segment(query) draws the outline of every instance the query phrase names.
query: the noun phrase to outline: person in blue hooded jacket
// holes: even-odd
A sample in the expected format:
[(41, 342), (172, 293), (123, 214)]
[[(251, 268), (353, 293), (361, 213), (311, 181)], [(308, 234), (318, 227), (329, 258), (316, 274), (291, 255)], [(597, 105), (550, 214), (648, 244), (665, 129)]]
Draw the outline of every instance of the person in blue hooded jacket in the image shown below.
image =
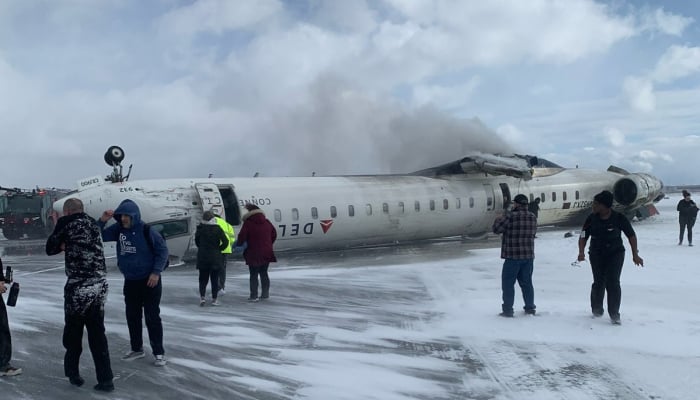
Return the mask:
[[(164, 239), (156, 230), (144, 228), (139, 208), (134, 201), (127, 199), (120, 203), (116, 210), (105, 210), (98, 223), (102, 229), (102, 238), (105, 242), (116, 241), (118, 268), (124, 276), (123, 292), (126, 306), (126, 316), (130, 337), (131, 350), (121, 360), (132, 360), (144, 357), (142, 331), (142, 316), (144, 316), (156, 367), (167, 365), (164, 356), (162, 322), (160, 316), (160, 303), (162, 292), (161, 273), (165, 268), (168, 257), (168, 250)], [(115, 224), (105, 227), (110, 218), (117, 220)], [(148, 232), (150, 240), (145, 237)]]

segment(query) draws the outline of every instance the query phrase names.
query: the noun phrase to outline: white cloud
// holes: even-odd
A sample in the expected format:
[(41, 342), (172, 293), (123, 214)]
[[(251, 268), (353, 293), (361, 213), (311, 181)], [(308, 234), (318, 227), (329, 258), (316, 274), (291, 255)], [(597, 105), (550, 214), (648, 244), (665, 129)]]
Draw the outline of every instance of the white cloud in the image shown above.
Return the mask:
[(692, 47), (673, 45), (659, 59), (655, 68), (651, 75), (652, 79), (661, 83), (668, 83), (687, 76), (700, 72), (700, 47)]
[(666, 12), (663, 7), (653, 10), (646, 8), (640, 12), (641, 26), (646, 29), (651, 30), (658, 31), (665, 34), (677, 36), (681, 36), (683, 32), (688, 26), (694, 22), (693, 18)]
[(623, 92), (626, 99), (631, 108), (635, 110), (647, 112), (653, 111), (656, 106), (656, 101), (653, 84), (650, 80), (636, 77), (628, 76), (630, 77), (625, 78), (623, 85)]
[(614, 147), (622, 147), (625, 143), (625, 136), (620, 130), (615, 128), (607, 127), (604, 131), (603, 135), (608, 143), (609, 143)]
[(505, 64), (522, 60), (541, 62), (568, 63), (594, 53), (603, 52), (615, 43), (636, 34), (633, 18), (617, 17), (608, 6), (585, 0), (575, 0), (564, 2), (541, 0), (522, 2), (507, 1), (471, 2), (386, 0), (404, 17), (419, 24), (421, 29), (413, 40), (422, 53), (440, 60), (449, 59), (463, 64), (490, 65)]
[(189, 5), (174, 9), (168, 12), (161, 17), (157, 24), (162, 33), (188, 37), (203, 32), (219, 34), (228, 31), (249, 28), (282, 11), (282, 4), (277, 0), (236, 1), (218, 0), (199, 0)]

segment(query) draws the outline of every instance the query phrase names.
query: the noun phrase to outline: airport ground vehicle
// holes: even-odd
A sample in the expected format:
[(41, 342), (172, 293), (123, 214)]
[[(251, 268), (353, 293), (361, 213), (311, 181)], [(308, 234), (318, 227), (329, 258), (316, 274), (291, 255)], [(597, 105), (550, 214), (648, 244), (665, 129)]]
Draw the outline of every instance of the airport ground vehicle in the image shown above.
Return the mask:
[(52, 208), (52, 203), (60, 198), (66, 192), (53, 189), (48, 190), (42, 189), (25, 190), (17, 188), (10, 188), (0, 187), (0, 228), (6, 239), (11, 240), (26, 238), (34, 239), (47, 237), (52, 231), (59, 216)]

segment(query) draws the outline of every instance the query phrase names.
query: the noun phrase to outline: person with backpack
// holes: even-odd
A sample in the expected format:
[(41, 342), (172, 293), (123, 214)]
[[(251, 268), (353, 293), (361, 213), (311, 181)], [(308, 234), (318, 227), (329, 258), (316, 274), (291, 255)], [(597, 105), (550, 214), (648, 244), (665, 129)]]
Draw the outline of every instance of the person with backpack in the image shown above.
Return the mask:
[[(142, 330), (142, 316), (145, 318), (151, 349), (155, 359), (155, 366), (165, 366), (167, 362), (164, 356), (163, 339), (163, 329), (160, 313), (160, 303), (162, 292), (161, 272), (168, 266), (168, 250), (164, 239), (158, 232), (143, 223), (138, 205), (130, 199), (124, 199), (115, 210), (105, 210), (97, 224), (102, 228), (102, 238), (104, 242), (117, 241), (116, 250), (119, 270), (124, 276), (124, 285), (123, 290), (126, 308), (126, 316), (130, 339), (131, 350), (121, 358), (128, 361), (144, 357)], [(112, 217), (117, 222), (109, 226), (105, 226)]]

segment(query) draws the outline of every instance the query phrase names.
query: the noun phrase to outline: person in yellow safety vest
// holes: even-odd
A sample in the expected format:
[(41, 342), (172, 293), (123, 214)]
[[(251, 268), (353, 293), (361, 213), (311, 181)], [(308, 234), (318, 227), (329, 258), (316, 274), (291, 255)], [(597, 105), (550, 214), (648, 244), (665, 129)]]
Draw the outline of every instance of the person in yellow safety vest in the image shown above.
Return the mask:
[(226, 270), (227, 259), (228, 255), (232, 253), (232, 248), (235, 241), (235, 232), (233, 226), (229, 224), (226, 220), (215, 214), (216, 223), (222, 229), (229, 239), (229, 243), (227, 247), (222, 251), (223, 263), (223, 267), (219, 274), (219, 295), (225, 294)]

